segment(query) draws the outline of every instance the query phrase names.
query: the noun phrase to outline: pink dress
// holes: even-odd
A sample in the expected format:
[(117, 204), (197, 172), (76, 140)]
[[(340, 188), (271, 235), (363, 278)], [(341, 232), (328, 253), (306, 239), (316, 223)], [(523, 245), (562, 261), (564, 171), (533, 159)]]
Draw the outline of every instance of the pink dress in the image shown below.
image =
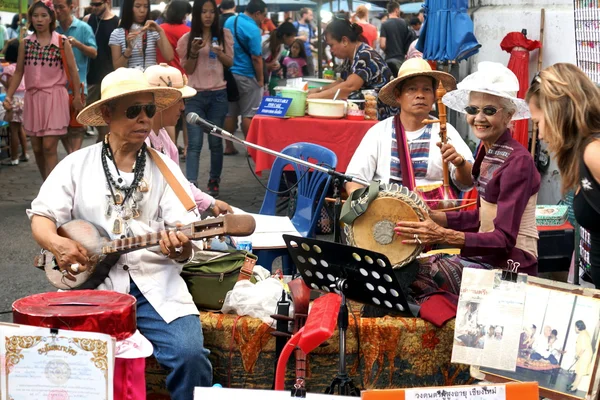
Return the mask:
[[(177, 147), (172, 141), (167, 131), (163, 127), (159, 131), (158, 135), (152, 130), (146, 140), (146, 144), (150, 146), (154, 149), (166, 155), (179, 165), (179, 155)], [(190, 183), (190, 187), (199, 212), (204, 212), (210, 207), (214, 200), (213, 197), (203, 192), (194, 185), (195, 184)]]
[(66, 85), (67, 81), (60, 52), (59, 41), (63, 37), (54, 31), (49, 46), (41, 47), (35, 33), (25, 39), (24, 77), (26, 89), (24, 103), (23, 127), (28, 136), (54, 136), (66, 134), (70, 118), (68, 94)]
[[(13, 96), (12, 109), (12, 118), (10, 122), (22, 123), (23, 119), (23, 112), (24, 96), (26, 88), (25, 87), (24, 79), (22, 79), (18, 87)], [(12, 63), (5, 67), (4, 68), (0, 77), (3, 82), (7, 83), (9, 79), (14, 75), (16, 68), (16, 63)]]

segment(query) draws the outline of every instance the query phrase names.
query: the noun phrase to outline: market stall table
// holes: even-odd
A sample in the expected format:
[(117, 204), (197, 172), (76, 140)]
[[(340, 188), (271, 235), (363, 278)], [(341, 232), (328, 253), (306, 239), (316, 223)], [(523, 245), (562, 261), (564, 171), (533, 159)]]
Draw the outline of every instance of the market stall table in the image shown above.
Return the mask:
[[(284, 119), (269, 117), (255, 116), (252, 121), (247, 137), (247, 141), (276, 151), (280, 151), (287, 146), (294, 143), (303, 142), (315, 143), (325, 147), (335, 152), (338, 159), (337, 171), (344, 172), (363, 137), (370, 128), (379, 121), (353, 121), (345, 119), (321, 119), (309, 117), (288, 118)], [(259, 175), (262, 171), (270, 169), (275, 159), (272, 155), (251, 148), (247, 150), (255, 162), (255, 170)]]

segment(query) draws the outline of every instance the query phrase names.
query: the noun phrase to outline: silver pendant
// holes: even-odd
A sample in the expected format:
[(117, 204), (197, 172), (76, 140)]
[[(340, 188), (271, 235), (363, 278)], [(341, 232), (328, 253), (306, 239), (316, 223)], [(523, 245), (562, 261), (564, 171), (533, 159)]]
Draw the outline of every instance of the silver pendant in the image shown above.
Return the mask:
[(141, 201), (143, 199), (143, 195), (139, 190), (135, 190), (137, 191), (134, 191), (133, 196), (132, 194), (133, 199), (136, 203)]
[(145, 179), (143, 178), (142, 178), (139, 183), (138, 186), (138, 190), (143, 193), (149, 191), (149, 186)]
[(114, 222), (112, 232), (115, 234), (121, 234), (123, 230), (123, 222), (120, 217), (117, 217)]

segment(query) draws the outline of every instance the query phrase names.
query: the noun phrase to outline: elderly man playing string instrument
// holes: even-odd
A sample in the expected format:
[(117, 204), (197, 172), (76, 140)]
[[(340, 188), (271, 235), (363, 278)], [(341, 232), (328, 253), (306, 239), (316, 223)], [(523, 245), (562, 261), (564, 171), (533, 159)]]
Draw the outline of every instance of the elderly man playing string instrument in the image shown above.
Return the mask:
[[(471, 166), (473, 161), (472, 152), (452, 126), (447, 124), (448, 143), (440, 144), (440, 123), (429, 124), (422, 122), (427, 119), (435, 101), (435, 92), (440, 80), (447, 91), (456, 88), (456, 81), (452, 75), (438, 71), (433, 71), (427, 62), (421, 59), (412, 59), (406, 61), (402, 66), (397, 77), (382, 88), (379, 94), (379, 100), (391, 106), (400, 108), (399, 115), (380, 122), (367, 132), (353, 156), (347, 170), (347, 174), (368, 181), (379, 181), (383, 183), (403, 183), (408, 179), (416, 182), (417, 187), (440, 184), (443, 179), (443, 162), (450, 163), (450, 173), (453, 183), (458, 189), (465, 190), (472, 188)], [(402, 171), (402, 153), (407, 155), (413, 167)], [(349, 194), (363, 185), (350, 181), (344, 188)], [(406, 142), (401, 141), (402, 136), (406, 138)]]
[(157, 157), (165, 163), (187, 195), (191, 196), (190, 187), (177, 165), (167, 157), (156, 152), (150, 157), (145, 141), (151, 131), (154, 115), (179, 101), (181, 94), (176, 88), (150, 86), (140, 70), (120, 68), (103, 78), (101, 99), (85, 108), (78, 116), (79, 123), (90, 126), (108, 125), (109, 133), (102, 142), (73, 153), (64, 159), (52, 172), (42, 186), (28, 213), (31, 219), (33, 236), (42, 247), (52, 252), (66, 279), (72, 279), (87, 268), (90, 263), (86, 249), (79, 243), (59, 235), (56, 228), (74, 219), (85, 220), (108, 232), (111, 239), (119, 239), (163, 230), (159, 250), (141, 250), (122, 255), (111, 269), (106, 280), (97, 288), (131, 294), (137, 301), (137, 328), (154, 345), (154, 354), (160, 364), (170, 371), (166, 383), (172, 399), (192, 399), (194, 386), (211, 386), (212, 369), (203, 344), (203, 336), (197, 309), (180, 274), (182, 267), (193, 255), (191, 241), (180, 231), (167, 233), (162, 229), (175, 227), (180, 223), (190, 223), (198, 220), (197, 211), (188, 212), (155, 163)]

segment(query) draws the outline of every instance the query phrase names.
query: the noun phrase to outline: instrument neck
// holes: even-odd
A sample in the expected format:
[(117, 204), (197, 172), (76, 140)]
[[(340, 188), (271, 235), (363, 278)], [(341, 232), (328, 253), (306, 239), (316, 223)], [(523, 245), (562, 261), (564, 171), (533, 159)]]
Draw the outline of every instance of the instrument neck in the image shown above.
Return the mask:
[[(152, 247), (158, 245), (162, 237), (162, 232), (169, 233), (169, 229), (164, 231), (148, 233), (143, 235), (112, 240), (102, 247), (102, 254), (124, 254), (138, 250)], [(223, 224), (223, 217), (219, 217), (195, 222), (178, 228), (174, 230), (182, 233), (190, 239), (195, 240), (222, 235), (226, 234)]]

